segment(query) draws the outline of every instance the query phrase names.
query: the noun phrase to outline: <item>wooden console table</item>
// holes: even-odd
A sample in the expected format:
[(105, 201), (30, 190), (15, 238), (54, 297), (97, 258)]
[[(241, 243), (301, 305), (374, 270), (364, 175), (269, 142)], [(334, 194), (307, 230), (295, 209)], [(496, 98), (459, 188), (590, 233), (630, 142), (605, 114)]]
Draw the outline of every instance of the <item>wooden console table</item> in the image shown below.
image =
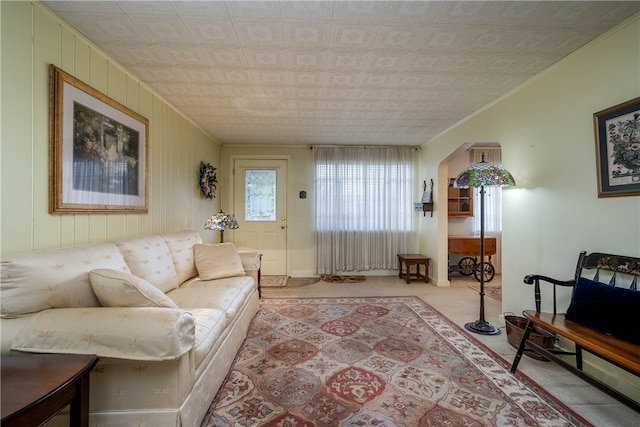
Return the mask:
[(11, 352), (0, 355), (1, 373), (1, 423), (2, 427), (41, 425), (70, 404), (70, 426), (89, 427), (89, 386), (90, 372), (99, 360), (95, 355), (45, 354)]
[[(428, 283), (428, 274), (429, 264), (430, 258), (423, 255), (417, 254), (398, 254), (399, 279), (405, 278), (406, 283), (410, 283), (410, 281), (412, 276), (419, 279), (424, 279), (424, 283)], [(420, 274), (420, 265), (424, 265), (425, 270), (424, 276)], [(416, 266), (416, 273), (411, 273), (411, 268), (412, 264)], [(403, 264), (406, 265), (406, 273), (403, 273)]]
[[(480, 237), (474, 236), (448, 236), (448, 254), (456, 256), (480, 256)], [(485, 256), (490, 256), (496, 254), (496, 237), (492, 236), (485, 236)]]

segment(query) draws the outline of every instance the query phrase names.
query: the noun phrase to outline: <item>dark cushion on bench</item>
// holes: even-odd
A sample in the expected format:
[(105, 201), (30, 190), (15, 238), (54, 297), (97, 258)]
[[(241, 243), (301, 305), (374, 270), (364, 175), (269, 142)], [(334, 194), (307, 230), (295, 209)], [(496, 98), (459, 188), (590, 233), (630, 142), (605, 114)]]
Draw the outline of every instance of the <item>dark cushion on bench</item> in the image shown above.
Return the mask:
[(612, 286), (584, 278), (580, 278), (574, 290), (570, 305), (566, 313), (565, 318), (598, 331), (640, 346), (640, 325), (637, 321), (640, 317), (640, 291)]

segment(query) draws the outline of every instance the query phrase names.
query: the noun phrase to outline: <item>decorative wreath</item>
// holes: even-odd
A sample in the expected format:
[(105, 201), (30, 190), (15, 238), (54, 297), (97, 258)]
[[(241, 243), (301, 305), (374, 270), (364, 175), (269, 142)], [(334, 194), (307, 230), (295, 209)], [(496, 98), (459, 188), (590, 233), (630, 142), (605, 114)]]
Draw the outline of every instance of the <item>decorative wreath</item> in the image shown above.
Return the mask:
[(200, 185), (203, 195), (208, 199), (213, 199), (216, 195), (217, 186), (218, 182), (216, 168), (212, 166), (208, 163), (201, 162), (200, 171)]

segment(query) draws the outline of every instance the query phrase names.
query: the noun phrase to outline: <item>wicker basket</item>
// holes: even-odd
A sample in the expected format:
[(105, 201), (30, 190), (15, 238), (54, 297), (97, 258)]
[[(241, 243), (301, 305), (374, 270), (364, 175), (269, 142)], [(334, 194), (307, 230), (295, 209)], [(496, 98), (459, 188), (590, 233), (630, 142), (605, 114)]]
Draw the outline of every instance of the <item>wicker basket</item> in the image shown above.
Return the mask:
[[(527, 320), (525, 318), (512, 315), (507, 315), (505, 318), (506, 328), (508, 341), (510, 345), (517, 349), (519, 346), (527, 324)], [(530, 341), (546, 349), (553, 349), (555, 342), (556, 335), (538, 326), (534, 326), (529, 336), (529, 341)], [(523, 352), (528, 356), (541, 361), (548, 361), (547, 358), (532, 350)]]

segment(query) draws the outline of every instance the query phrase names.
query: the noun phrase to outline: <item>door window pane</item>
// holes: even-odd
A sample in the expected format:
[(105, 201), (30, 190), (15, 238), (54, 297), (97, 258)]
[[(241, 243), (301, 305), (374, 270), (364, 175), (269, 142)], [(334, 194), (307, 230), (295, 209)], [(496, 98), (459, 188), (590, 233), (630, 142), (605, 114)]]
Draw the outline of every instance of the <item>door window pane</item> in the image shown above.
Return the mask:
[(245, 169), (245, 221), (276, 221), (276, 170), (254, 169)]

